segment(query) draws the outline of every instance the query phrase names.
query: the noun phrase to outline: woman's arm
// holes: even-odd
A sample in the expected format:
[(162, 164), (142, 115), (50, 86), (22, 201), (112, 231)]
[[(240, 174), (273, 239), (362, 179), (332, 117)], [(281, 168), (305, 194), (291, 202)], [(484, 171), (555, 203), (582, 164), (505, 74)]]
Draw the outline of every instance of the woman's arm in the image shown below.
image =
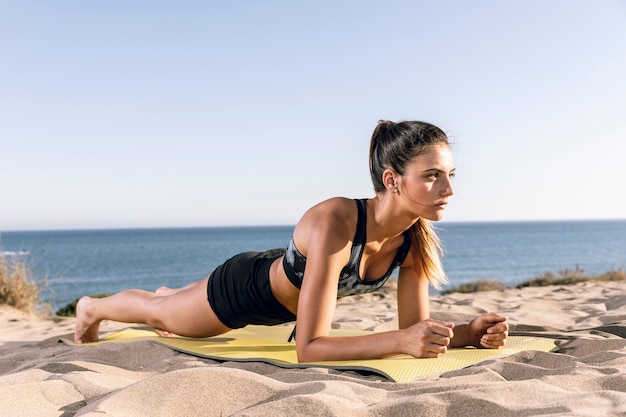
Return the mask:
[(399, 328), (404, 329), (419, 322), (430, 318), (429, 305), (429, 282), (425, 274), (414, 267), (410, 254), (400, 269), (398, 281), (397, 297)]
[[(340, 360), (375, 359), (403, 353), (418, 357), (435, 357), (444, 352), (452, 336), (451, 326), (434, 320), (423, 320), (416, 324), (405, 329), (363, 336), (343, 337), (331, 337), (329, 334), (336, 305), (338, 278), (340, 272), (349, 259), (352, 240), (355, 230), (352, 224), (356, 224), (356, 216), (350, 216), (354, 202), (350, 202), (350, 206), (336, 207), (331, 211), (335, 214), (310, 215), (298, 225), (300, 229), (296, 235), (296, 244), (306, 249), (307, 265), (298, 302), (296, 348), (299, 361), (306, 362)], [(316, 225), (307, 228), (307, 224)]]
[[(399, 325), (400, 329), (407, 328), (424, 320), (429, 320), (429, 296), (428, 292), (429, 284), (425, 274), (419, 272), (420, 268), (414, 268), (410, 256), (400, 270), (398, 286), (398, 305)], [(481, 314), (468, 324), (452, 325), (453, 335), (448, 347), (452, 348), (457, 347), (472, 346), (486, 348), (499, 348), (505, 345), (509, 327), (505, 317), (494, 314)]]
[[(402, 329), (429, 318), (429, 296), (428, 291), (429, 283), (425, 274), (419, 272), (419, 268), (413, 267), (410, 255), (400, 271), (398, 287), (398, 304), (399, 326)], [(449, 344), (449, 348), (469, 346), (488, 348), (498, 348), (504, 346), (508, 333), (509, 327), (505, 317), (494, 314), (481, 314), (469, 323), (453, 326), (454, 334)]]
[(383, 358), (404, 352), (417, 357), (434, 357), (446, 351), (444, 345), (450, 342), (451, 329), (429, 319), (407, 329), (362, 336), (340, 337), (329, 335), (336, 304), (337, 286), (337, 279), (327, 275), (325, 271), (335, 271), (338, 265), (340, 271), (342, 263), (334, 264), (333, 259), (339, 257), (327, 256), (330, 260), (324, 269), (324, 262), (315, 262), (309, 274), (309, 258), (307, 258), (307, 269), (300, 295), (298, 310), (296, 346), (299, 362), (306, 362), (345, 360), (370, 359)]
[[(330, 212), (325, 213), (319, 208), (305, 217), (304, 222), (299, 223), (295, 238), (301, 240), (295, 244), (306, 252), (307, 264), (298, 302), (296, 348), (299, 362), (381, 358), (399, 351), (398, 344), (399, 334), (381, 334), (359, 337), (330, 337), (330, 330), (336, 306), (339, 274), (349, 259), (352, 240), (355, 230), (349, 224), (356, 224), (356, 217), (351, 219), (349, 210), (344, 217), (340, 213), (348, 208), (336, 203)], [(355, 207), (351, 201), (350, 208)]]

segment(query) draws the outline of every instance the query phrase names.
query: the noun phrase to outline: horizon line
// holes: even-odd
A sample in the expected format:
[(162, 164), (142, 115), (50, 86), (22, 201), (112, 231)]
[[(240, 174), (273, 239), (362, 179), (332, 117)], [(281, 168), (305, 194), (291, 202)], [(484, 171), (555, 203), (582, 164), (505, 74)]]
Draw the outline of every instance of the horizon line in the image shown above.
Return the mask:
[[(83, 231), (119, 231), (142, 230), (177, 230), (186, 229), (190, 230), (197, 229), (227, 229), (260, 228), (295, 227), (297, 224), (273, 224), (241, 225), (231, 224), (229, 225), (198, 225), (192, 226), (188, 225), (152, 226), (122, 226), (100, 227), (61, 227), (57, 228), (53, 227), (31, 228), (10, 228), (5, 230), (0, 227), (0, 234), (5, 233), (40, 232), (60, 232)], [(528, 219), (506, 220), (445, 220), (436, 222), (432, 222), (435, 226), (443, 224), (485, 224), (508, 223), (545, 223), (552, 222), (556, 223), (571, 222), (613, 222), (626, 221), (626, 218), (607, 218), (585, 219)]]

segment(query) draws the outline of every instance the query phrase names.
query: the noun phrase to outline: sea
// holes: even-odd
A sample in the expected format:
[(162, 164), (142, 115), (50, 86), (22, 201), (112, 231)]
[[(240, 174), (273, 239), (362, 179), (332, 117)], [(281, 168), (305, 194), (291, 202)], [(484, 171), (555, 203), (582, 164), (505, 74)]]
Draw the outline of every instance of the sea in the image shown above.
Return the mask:
[[(225, 260), (239, 252), (286, 247), (295, 226), (264, 226), (260, 227), (234, 227), (43, 231), (8, 231), (0, 233), (0, 251), (8, 262), (15, 259), (23, 260), (31, 270), (35, 281), (41, 284), (41, 299), (55, 310), (83, 295), (117, 292), (129, 288), (135, 288), (153, 291), (160, 286), (179, 287), (204, 277)], [(599, 220), (595, 221), (570, 221), (438, 223), (437, 228), (444, 247), (443, 264), (451, 285), (483, 279), (496, 280), (508, 285), (514, 285), (548, 272), (580, 269), (589, 274), (598, 274), (626, 267), (626, 220)]]

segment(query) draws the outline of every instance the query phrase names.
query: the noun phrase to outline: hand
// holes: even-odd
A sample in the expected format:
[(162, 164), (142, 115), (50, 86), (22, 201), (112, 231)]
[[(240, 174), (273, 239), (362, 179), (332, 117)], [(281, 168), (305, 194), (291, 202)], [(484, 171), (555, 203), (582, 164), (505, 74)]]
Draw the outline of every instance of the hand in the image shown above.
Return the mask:
[(404, 330), (407, 339), (403, 343), (404, 347), (401, 351), (417, 358), (434, 358), (446, 352), (451, 340), (454, 336), (453, 330), (454, 324), (437, 320), (429, 319), (417, 323)]
[(503, 317), (496, 314), (481, 314), (469, 323), (469, 330), (472, 335), (472, 340), (476, 341), (475, 346), (484, 348), (495, 349), (503, 347), (505, 345), (508, 334), (509, 326), (506, 317)]

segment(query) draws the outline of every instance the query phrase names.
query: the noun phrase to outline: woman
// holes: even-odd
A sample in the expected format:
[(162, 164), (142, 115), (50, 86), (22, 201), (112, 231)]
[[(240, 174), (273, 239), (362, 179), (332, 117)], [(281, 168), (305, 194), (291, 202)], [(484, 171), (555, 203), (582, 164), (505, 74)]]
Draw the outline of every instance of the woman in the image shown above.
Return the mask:
[[(180, 289), (161, 288), (154, 293), (140, 290), (128, 290), (103, 299), (82, 298), (78, 303), (75, 342), (82, 343), (98, 340), (99, 323), (105, 319), (150, 325), (164, 334), (172, 333), (189, 337), (212, 337), (252, 323), (270, 325), (297, 320), (296, 350), (300, 362), (380, 358), (398, 354), (407, 354), (417, 357), (437, 357), (451, 347), (468, 346), (498, 348), (504, 345), (508, 332), (506, 318), (493, 314), (480, 315), (468, 324), (460, 325), (429, 319), (428, 284), (438, 287), (446, 281), (439, 257), (441, 250), (438, 239), (429, 222), (440, 220), (450, 198), (454, 193), (451, 181), (455, 171), (452, 154), (445, 133), (431, 124), (414, 121), (396, 123), (380, 120), (373, 134), (370, 147), (370, 169), (376, 196), (367, 200), (332, 198), (309, 209), (297, 224), (287, 249), (239, 254), (220, 265), (209, 277)], [(398, 279), (399, 330), (363, 336), (333, 337), (329, 335), (337, 298), (377, 290), (396, 267), (400, 267)]]

